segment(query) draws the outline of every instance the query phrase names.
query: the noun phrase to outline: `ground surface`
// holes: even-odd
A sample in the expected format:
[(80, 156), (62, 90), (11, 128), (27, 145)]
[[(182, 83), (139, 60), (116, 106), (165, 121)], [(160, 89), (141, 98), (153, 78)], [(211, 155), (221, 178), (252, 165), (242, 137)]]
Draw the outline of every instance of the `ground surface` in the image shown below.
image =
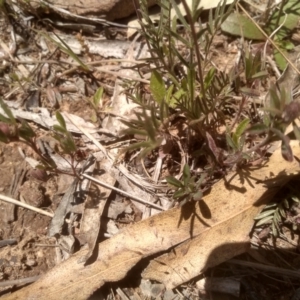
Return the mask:
[[(11, 245), (6, 245), (0, 249), (0, 280), (9, 284), (0, 288), (0, 296), (17, 287), (10, 285), (8, 281), (42, 275), (59, 263), (58, 247), (55, 238), (48, 238), (48, 231), (51, 219), (33, 211), (0, 201), (0, 240), (13, 240)], [(113, 74), (96, 71), (89, 77), (83, 72), (72, 72), (68, 74), (70, 67), (62, 67), (50, 62), (51, 71), (60, 75), (65, 71), (64, 76), (49, 80), (46, 84), (42, 84), (40, 75), (33, 76), (34, 85), (27, 87), (26, 95), (18, 90), (15, 95), (16, 100), (22, 102), (21, 109), (25, 109), (32, 88), (38, 86), (42, 92), (37, 106), (46, 107), (52, 115), (58, 107), (60, 111), (76, 115), (102, 129), (102, 121), (111, 111), (104, 110), (113, 95), (117, 72)], [(0, 143), (0, 154), (1, 194), (23, 201), (35, 207), (41, 208), (49, 212), (55, 212), (69, 183), (65, 184), (62, 175), (51, 174), (43, 181), (36, 179), (21, 153), (20, 148), (27, 157), (38, 158), (26, 145), (14, 142), (9, 144)], [(242, 299), (289, 299), (298, 287), (297, 281), (287, 276), (287, 280), (270, 277), (258, 269), (249, 269), (225, 263), (208, 271), (207, 276), (217, 275), (221, 277), (244, 278), (242, 282), (243, 292)], [(218, 33), (209, 54), (212, 61), (221, 70), (231, 70), (238, 52), (239, 43), (235, 37)], [(113, 194), (112, 198), (122, 207), (119, 214), (115, 212), (115, 216), (110, 218), (113, 222), (112, 229), (103, 231), (99, 236), (101, 240), (131, 223), (139, 221), (146, 213), (127, 198)], [(118, 290), (121, 286), (132, 299), (144, 299), (141, 292), (144, 287), (144, 295), (152, 289), (152, 295), (156, 295), (158, 300), (164, 289), (159, 285), (151, 285), (139, 288), (141, 277), (136, 278), (133, 273), (125, 280), (116, 284), (107, 284), (103, 292), (107, 300), (112, 298), (111, 290), (118, 292), (117, 299), (125, 299)], [(279, 256), (288, 263), (278, 263), (272, 249), (259, 254), (246, 254), (238, 258), (247, 261), (254, 257), (260, 262), (286, 268), (289, 264), (295, 269), (299, 268), (298, 242), (294, 236), (289, 235), (291, 231), (286, 229), (289, 242), (293, 241), (292, 245), (279, 245), (292, 253)], [(111, 149), (115, 149), (121, 156), (117, 158), (127, 160), (129, 168), (139, 174), (153, 176), (158, 152), (153, 152), (142, 165), (132, 157), (125, 156), (120, 150), (127, 143), (121, 139), (115, 143), (111, 136), (102, 138), (102, 141)], [(166, 158), (161, 177), (179, 172), (182, 156), (182, 149), (176, 145)], [(32, 44), (22, 41), (20, 48), (30, 53), (37, 61), (41, 59), (40, 37), (31, 32), (29, 40)], [(17, 84), (7, 79), (9, 74), (17, 71), (11, 60), (11, 65), (4, 67), (3, 73), (8, 84), (3, 84), (0, 91), (10, 101), (9, 93)], [(179, 119), (173, 125), (171, 132), (183, 141), (185, 147), (190, 146), (198, 150), (199, 144), (185, 144), (185, 130), (183, 122)], [(90, 53), (86, 48), (81, 57), (87, 62), (103, 60), (102, 66), (116, 67), (117, 62), (113, 60), (109, 63), (100, 55)], [(180, 287), (180, 292), (190, 299), (207, 299), (208, 295), (199, 296), (193, 283)], [(90, 101), (100, 85), (104, 87), (105, 95), (97, 114)], [(49, 43), (50, 54), (45, 60), (71, 59), (65, 53), (59, 52), (54, 44)], [(8, 46), (10, 42), (10, 34), (5, 20), (1, 20), (1, 38)], [(264, 96), (271, 82), (276, 80), (273, 73), (268, 80), (254, 87)], [(49, 140), (51, 135), (48, 130), (32, 122), (31, 124), (38, 133), (38, 137)], [(78, 135), (74, 134), (76, 142), (87, 154), (93, 152), (92, 148), (87, 148)], [(273, 242), (267, 234), (267, 238), (257, 238), (258, 248), (269, 245)], [(82, 243), (77, 219), (72, 231), (78, 243)], [(61, 98), (58, 105), (51, 102), (55, 88), (59, 91)], [(211, 185), (224, 175), (219, 169), (209, 183)], [(116, 29), (118, 39), (126, 40), (124, 29)], [(49, 31), (61, 32), (65, 29), (44, 27)], [(167, 295), (164, 299), (172, 299), (178, 297), (179, 293)], [(215, 295), (213, 299), (225, 299), (225, 294)], [(101, 30), (96, 36), (104, 38), (106, 32)], [(71, 37), (77, 32), (65, 30)], [(221, 125), (218, 129), (221, 135), (225, 130)], [(104, 223), (109, 227), (108, 216)], [(145, 266), (137, 266), (138, 272)], [(297, 180), (292, 184), (297, 187)], [(147, 92), (147, 84), (143, 88)], [(19, 56), (20, 61), (25, 57)], [(295, 220), (296, 213), (292, 216)]]

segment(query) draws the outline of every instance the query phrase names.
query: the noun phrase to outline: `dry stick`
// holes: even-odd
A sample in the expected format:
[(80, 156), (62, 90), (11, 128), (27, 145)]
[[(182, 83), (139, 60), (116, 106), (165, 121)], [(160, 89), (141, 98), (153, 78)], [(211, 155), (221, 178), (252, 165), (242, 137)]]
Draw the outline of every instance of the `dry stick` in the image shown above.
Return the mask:
[[(285, 14), (285, 18), (281, 25), (273, 31), (269, 37), (270, 39), (274, 37), (277, 32), (283, 27), (285, 23), (287, 18), (287, 14)], [(266, 55), (268, 40), (265, 42), (263, 54), (265, 58)], [(264, 66), (265, 68), (265, 60), (263, 60)]]
[(9, 286), (22, 285), (34, 282), (38, 280), (41, 276), (39, 275), (37, 276), (30, 277), (19, 279), (13, 280), (9, 280), (2, 282), (0, 282), (0, 287), (5, 287)]
[[(46, 60), (48, 59), (42, 60), (35, 60), (35, 59), (28, 61), (24, 60), (18, 60), (18, 61), (13, 58), (11, 58), (11, 61), (15, 63), (22, 64), (30, 64), (28, 65), (37, 64), (42, 64), (46, 63), (53, 64), (66, 64), (71, 65), (77, 68), (79, 66), (78, 63), (62, 60), (56, 60), (58, 61), (52, 60)], [(146, 62), (146, 59), (133, 60), (125, 59), (102, 59), (104, 60), (89, 62), (83, 62), (88, 66), (95, 66), (100, 65), (107, 62), (119, 62), (136, 63), (137, 65), (142, 64)], [(117, 67), (117, 65), (114, 65), (114, 67)]]
[[(109, 74), (117, 77), (124, 78), (130, 80), (138, 81), (149, 85), (150, 81), (145, 79), (133, 76), (121, 76), (119, 72), (110, 71), (100, 67), (96, 68), (93, 70), (96, 71)], [(76, 70), (81, 67), (79, 65), (70, 69), (69, 69), (58, 76), (58, 78), (60, 78), (67, 75), (72, 73), (76, 71)]]
[(91, 176), (88, 175), (84, 173), (83, 172), (82, 176), (104, 187), (111, 189), (132, 199), (137, 201), (148, 205), (163, 211), (166, 210), (160, 206), (148, 201), (141, 198), (136, 197), (122, 190), (110, 185), (96, 179)]
[(100, 144), (92, 135), (81, 126), (75, 121), (74, 120), (72, 116), (68, 114), (66, 114), (65, 117), (75, 126), (85, 135), (101, 150), (108, 160), (109, 159), (111, 163), (113, 160), (109, 155), (105, 147)]
[(1, 194), (0, 195), (0, 200), (7, 201), (5, 202), (11, 203), (36, 212), (47, 216), (52, 218), (54, 215), (54, 214), (43, 210), (19, 201), (9, 197), (5, 196)]

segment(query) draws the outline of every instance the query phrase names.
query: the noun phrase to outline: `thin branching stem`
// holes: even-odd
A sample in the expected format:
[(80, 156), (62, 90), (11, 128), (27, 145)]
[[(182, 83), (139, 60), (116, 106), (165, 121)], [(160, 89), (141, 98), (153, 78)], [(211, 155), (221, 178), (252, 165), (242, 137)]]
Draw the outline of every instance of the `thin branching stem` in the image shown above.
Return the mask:
[(196, 56), (197, 58), (198, 68), (198, 72), (201, 89), (202, 93), (202, 96), (204, 99), (205, 102), (205, 93), (204, 80), (203, 76), (201, 60), (201, 56), (198, 43), (197, 42), (197, 36), (193, 20), (189, 7), (186, 1), (187, 0), (182, 0), (182, 3), (184, 7), (187, 17), (189, 23), (191, 28), (192, 38), (194, 42)]

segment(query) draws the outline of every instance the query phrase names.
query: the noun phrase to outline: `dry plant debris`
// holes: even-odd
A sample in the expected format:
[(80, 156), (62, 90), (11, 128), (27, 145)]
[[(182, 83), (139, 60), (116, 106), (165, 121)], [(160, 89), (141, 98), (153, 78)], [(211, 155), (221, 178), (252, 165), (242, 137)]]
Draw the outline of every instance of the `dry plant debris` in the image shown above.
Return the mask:
[[(1, 169), (2, 175), (0, 202), (0, 259), (1, 289), (5, 299), (87, 299), (98, 289), (105, 290), (105, 283), (130, 280), (130, 270), (137, 268), (140, 286), (123, 290), (116, 284), (113, 289), (121, 299), (137, 299), (131, 294), (166, 300), (182, 296), (191, 299), (199, 299), (202, 288), (241, 297), (240, 286), (248, 293), (253, 283), (253, 276), (243, 277), (239, 267), (248, 265), (278, 275), (280, 270), (290, 278), (298, 278), (299, 274), (284, 264), (267, 268), (258, 264), (273, 264), (252, 248), (266, 250), (284, 237), (293, 244), (293, 261), (298, 267), (296, 247), (292, 236), (299, 232), (299, 191), (293, 186), (299, 172), (299, 124), (300, 106), (297, 91), (299, 84), (299, 32), (300, 6), (297, 0), (284, 0), (274, 5), (263, 3), (258, 6), (249, 1), (162, 1), (102, 1), (101, 5), (90, 0), (81, 8), (70, 1), (41, 1), (31, 2), (7, 0), (0, 3), (1, 20), (0, 55), (1, 59), (0, 112)], [(228, 279), (222, 263), (231, 263), (237, 274), (235, 283)], [(256, 261), (244, 265), (242, 260), (230, 259), (244, 253)], [(135, 20), (115, 20), (135, 14)], [(289, 287), (299, 288), (291, 279)], [(24, 283), (36, 281), (29, 286), (21, 288)], [(282, 200), (283, 186), (287, 194)], [(204, 283), (199, 279), (209, 276)], [(272, 297), (277, 293), (267, 290)], [(15, 280), (24, 276), (24, 282)]]

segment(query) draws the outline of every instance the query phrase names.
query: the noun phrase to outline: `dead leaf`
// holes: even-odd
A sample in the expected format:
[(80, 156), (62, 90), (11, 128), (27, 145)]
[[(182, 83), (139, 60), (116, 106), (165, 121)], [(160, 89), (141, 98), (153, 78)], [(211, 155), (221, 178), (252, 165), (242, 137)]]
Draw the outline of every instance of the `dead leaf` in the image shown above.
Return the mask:
[[(211, 246), (206, 245), (203, 250), (203, 263), (205, 264), (211, 251), (215, 248), (238, 240), (247, 241), (247, 236), (251, 227), (253, 211), (257, 211), (262, 204), (267, 202), (282, 185), (289, 180), (288, 174), (299, 173), (299, 166), (297, 162), (289, 163), (281, 158), (281, 152), (277, 150), (266, 165), (255, 170), (244, 170), (242, 178), (233, 174), (231, 179), (227, 178), (229, 185), (225, 185), (223, 180), (219, 181), (212, 189), (211, 193), (203, 198), (209, 207), (211, 215), (211, 219), (206, 219), (204, 224), (200, 209), (197, 204), (194, 210), (189, 204), (181, 208), (175, 208), (128, 227), (110, 239), (99, 244), (98, 251), (98, 258), (93, 264), (85, 266), (77, 260), (88, 252), (85, 250), (81, 250), (69, 259), (51, 270), (33, 284), (3, 298), (16, 300), (21, 299), (85, 299), (106, 282), (117, 281), (125, 277), (128, 271), (141, 259), (153, 254), (166, 250), (190, 239), (192, 230), (193, 237), (198, 239), (206, 235), (211, 236)], [(299, 157), (300, 149), (297, 140), (290, 143), (294, 154)], [(214, 238), (214, 234), (225, 237), (219, 241)], [(226, 251), (235, 253), (234, 244)], [(218, 263), (227, 256), (219, 254)], [(185, 248), (186, 253), (193, 251), (191, 243), (190, 248)], [(185, 275), (184, 280), (190, 276), (188, 271)], [(237, 229), (237, 224), (241, 226), (242, 230)], [(194, 256), (202, 256), (197, 252)], [(196, 218), (194, 213), (201, 217)], [(243, 245), (239, 251), (243, 251)], [(236, 228), (237, 232), (231, 231)], [(202, 269), (198, 266), (198, 271)]]
[[(100, 229), (100, 221), (106, 202), (112, 190), (102, 187), (100, 188), (97, 184), (92, 184), (90, 189), (88, 198), (86, 200), (80, 228), (80, 235), (84, 235), (84, 239), (87, 243), (89, 248), (89, 253), (82, 258), (82, 262), (86, 262), (92, 255), (97, 242), (98, 237)], [(106, 172), (101, 174), (94, 174), (93, 177), (106, 183), (110, 185), (114, 186), (116, 180)]]
[[(220, 186), (220, 181), (214, 188), (219, 188), (220, 199), (216, 200), (216, 194), (212, 193), (204, 198), (208, 206), (212, 208), (216, 202), (219, 206), (219, 210), (226, 219), (222, 222), (215, 221), (213, 226), (196, 237), (174, 248), (172, 252), (161, 256), (153, 260), (143, 273), (142, 277), (146, 279), (151, 279), (164, 283), (167, 289), (171, 289), (193, 278), (206, 270), (246, 251), (249, 244), (249, 233), (253, 224), (253, 219), (274, 194), (283, 183), (289, 179), (285, 171), (288, 167), (284, 168), (285, 163), (281, 157), (279, 149), (273, 155), (266, 169), (261, 168), (253, 172), (250, 176), (240, 183), (238, 177), (231, 182), (227, 188), (231, 186), (236, 192), (229, 194)], [(277, 172), (281, 169), (283, 173), (278, 179), (270, 180), (268, 185), (269, 189), (261, 183), (257, 183), (257, 180), (263, 179), (262, 175), (265, 174), (266, 178), (270, 178), (273, 169), (272, 166), (276, 162), (282, 166), (276, 168)], [(294, 149), (299, 152), (299, 147), (298, 143), (294, 141)], [(212, 216), (217, 217), (218, 211), (212, 211)], [(231, 202), (225, 203), (225, 194)], [(294, 162), (295, 167), (299, 169), (299, 164)], [(242, 194), (238, 192), (244, 190)], [(268, 175), (267, 169), (270, 170)]]
[[(115, 83), (114, 92), (111, 101), (110, 114), (105, 117), (102, 123), (103, 128), (107, 129), (115, 135), (118, 136), (122, 135), (122, 131), (128, 127), (123, 123), (122, 123), (120, 119), (114, 116), (121, 116), (128, 119), (132, 118), (136, 118), (135, 110), (140, 106), (135, 103), (124, 93), (123, 80), (117, 79)], [(128, 62), (123, 62), (122, 66), (127, 68), (120, 71), (120, 76), (126, 78), (131, 76), (135, 76), (137, 72), (129, 68), (133, 64)], [(129, 59), (134, 59), (134, 47), (136, 42), (134, 40), (127, 52), (126, 59), (131, 60)]]
[[(67, 214), (69, 214), (74, 206), (78, 205), (81, 199), (84, 195), (84, 191), (88, 190), (89, 186), (89, 180), (85, 179), (79, 182), (79, 178), (74, 178), (72, 183), (67, 190), (59, 204), (51, 221), (50, 225), (48, 229), (48, 234), (50, 237), (55, 236), (60, 236), (63, 227), (65, 223), (65, 218)], [(93, 172), (95, 165), (95, 158), (91, 156), (85, 161), (81, 171), (87, 171)]]
[[(58, 123), (54, 114), (51, 118), (49, 110), (42, 107), (38, 109), (39, 113), (28, 112), (30, 111), (24, 111), (20, 109), (16, 109), (12, 108), (12, 104), (8, 101), (4, 101), (9, 107), (12, 113), (15, 118), (20, 118), (34, 122), (44, 127), (51, 129), (54, 125)], [(69, 122), (69, 115), (76, 123), (82, 127), (88, 132), (94, 136), (94, 137), (99, 138), (99, 135), (97, 134), (98, 128), (93, 124), (84, 120), (84, 119), (75, 115), (66, 113), (67, 112), (62, 112), (62, 114), (65, 119), (68, 131), (75, 133), (81, 133), (73, 123)], [(0, 106), (0, 113), (5, 114), (2, 108)]]

